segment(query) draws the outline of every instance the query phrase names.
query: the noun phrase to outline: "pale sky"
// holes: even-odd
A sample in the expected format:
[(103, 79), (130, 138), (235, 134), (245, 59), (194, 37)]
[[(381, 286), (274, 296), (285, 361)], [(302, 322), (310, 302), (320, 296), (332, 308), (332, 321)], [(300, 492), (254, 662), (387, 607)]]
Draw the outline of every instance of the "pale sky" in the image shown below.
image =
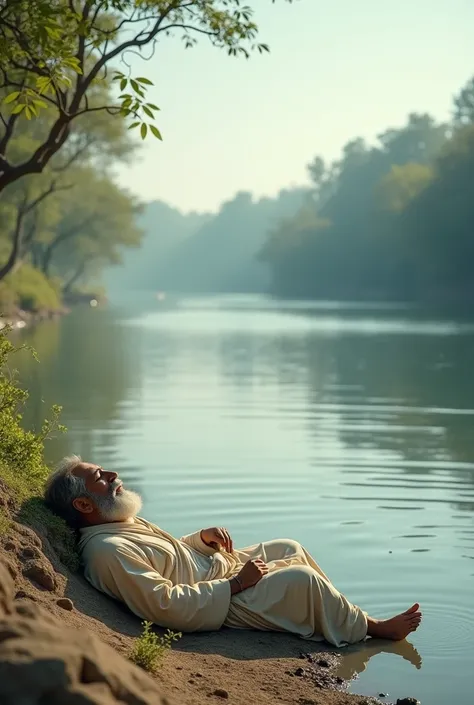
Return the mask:
[(145, 201), (159, 199), (185, 210), (216, 210), (221, 202), (232, 197), (239, 190), (250, 190), (257, 196), (275, 194), (279, 189), (307, 183), (306, 165), (317, 153), (329, 159), (336, 157), (345, 142), (359, 135), (371, 140), (387, 127), (401, 125), (410, 111), (428, 111), (441, 120), (450, 116), (453, 96), (474, 73), (474, 0), (297, 0), (292, 6), (281, 0), (247, 0), (258, 10), (256, 18), (260, 27), (260, 40), (270, 44), (271, 54), (253, 56), (250, 60), (232, 58), (201, 41), (196, 48), (185, 51), (179, 38), (164, 40), (149, 63), (132, 59), (132, 75), (146, 75), (156, 84), (150, 91), (150, 100), (161, 107), (157, 123), (165, 139), (162, 143), (150, 137), (132, 165), (120, 170), (119, 182)]

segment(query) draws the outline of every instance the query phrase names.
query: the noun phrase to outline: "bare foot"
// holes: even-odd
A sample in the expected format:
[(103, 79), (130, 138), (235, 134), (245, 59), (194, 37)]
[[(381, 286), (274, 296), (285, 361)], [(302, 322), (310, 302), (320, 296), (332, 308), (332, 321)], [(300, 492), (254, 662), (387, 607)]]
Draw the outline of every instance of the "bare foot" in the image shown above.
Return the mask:
[(407, 611), (388, 620), (376, 620), (368, 617), (368, 634), (369, 636), (398, 641), (405, 639), (409, 633), (416, 631), (421, 623), (422, 615), (419, 609), (419, 604), (416, 603)]

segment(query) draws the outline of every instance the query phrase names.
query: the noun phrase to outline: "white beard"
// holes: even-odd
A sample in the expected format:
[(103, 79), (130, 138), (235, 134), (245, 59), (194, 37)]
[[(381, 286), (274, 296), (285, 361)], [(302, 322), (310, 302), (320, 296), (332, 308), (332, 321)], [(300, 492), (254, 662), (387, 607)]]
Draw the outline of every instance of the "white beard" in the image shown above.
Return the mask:
[(107, 522), (123, 522), (135, 517), (140, 512), (142, 505), (142, 500), (139, 494), (133, 491), (122, 489), (121, 493), (113, 493), (105, 497), (94, 497), (94, 501), (103, 519)]

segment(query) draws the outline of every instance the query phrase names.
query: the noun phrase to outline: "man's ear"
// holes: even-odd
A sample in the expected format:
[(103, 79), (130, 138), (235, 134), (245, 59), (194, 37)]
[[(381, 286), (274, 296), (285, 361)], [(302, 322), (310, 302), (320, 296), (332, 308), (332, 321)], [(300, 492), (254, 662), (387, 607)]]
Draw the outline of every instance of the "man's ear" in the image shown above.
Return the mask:
[(88, 514), (94, 511), (94, 508), (92, 504), (89, 499), (83, 498), (77, 498), (73, 500), (72, 504), (75, 509), (81, 513)]

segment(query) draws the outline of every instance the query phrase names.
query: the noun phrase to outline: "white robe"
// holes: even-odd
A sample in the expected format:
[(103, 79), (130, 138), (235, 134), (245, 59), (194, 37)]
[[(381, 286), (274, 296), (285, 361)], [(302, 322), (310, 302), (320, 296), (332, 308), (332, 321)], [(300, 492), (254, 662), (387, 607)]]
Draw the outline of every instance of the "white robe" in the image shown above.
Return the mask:
[[(291, 632), (302, 637), (319, 641), (324, 639), (336, 646), (362, 641), (367, 635), (367, 615), (337, 591), (317, 564), (301, 545), (291, 540), (275, 540), (230, 553), (213, 550), (200, 539), (200, 531), (178, 540), (156, 526), (140, 518), (133, 521), (104, 524), (81, 529), (80, 548), (85, 567), (85, 576), (94, 587), (123, 602), (137, 615), (162, 627), (184, 632), (216, 630), (223, 626), (236, 628)], [(249, 559), (260, 558), (268, 564), (270, 571), (257, 585), (231, 597), (229, 580)]]

